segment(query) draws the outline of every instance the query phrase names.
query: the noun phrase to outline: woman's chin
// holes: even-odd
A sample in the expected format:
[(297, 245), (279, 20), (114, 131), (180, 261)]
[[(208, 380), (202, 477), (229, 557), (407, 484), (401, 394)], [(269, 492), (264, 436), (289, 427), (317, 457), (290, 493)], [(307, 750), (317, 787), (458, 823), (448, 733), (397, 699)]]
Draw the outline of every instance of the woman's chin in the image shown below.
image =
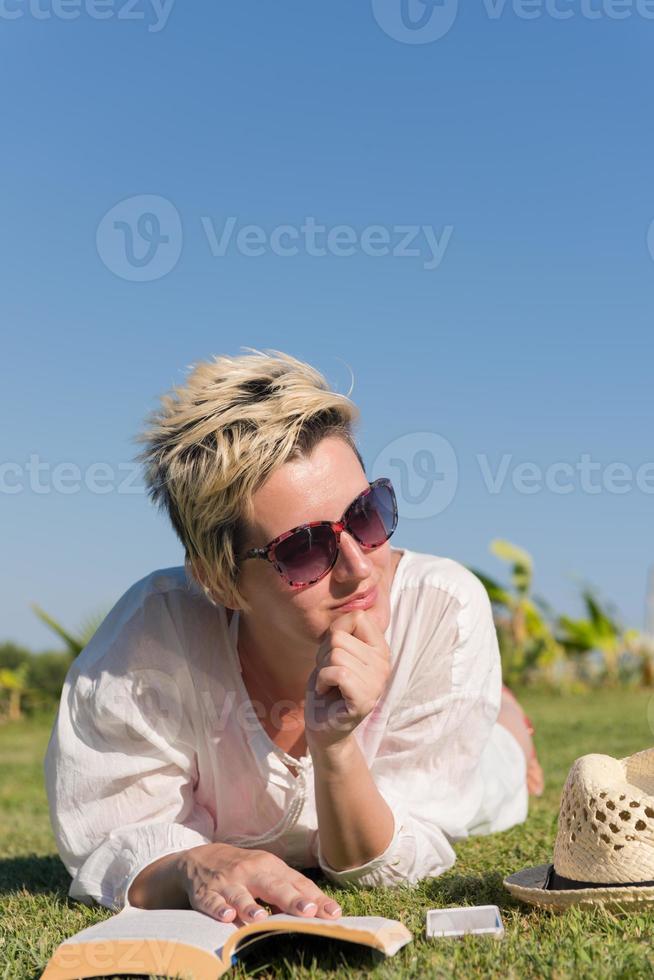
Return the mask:
[[(366, 609), (361, 610), (376, 623), (382, 633), (386, 631), (390, 622), (390, 604), (388, 594), (379, 592), (374, 603)], [(331, 608), (331, 621), (339, 616), (351, 610), (342, 610), (338, 607)]]

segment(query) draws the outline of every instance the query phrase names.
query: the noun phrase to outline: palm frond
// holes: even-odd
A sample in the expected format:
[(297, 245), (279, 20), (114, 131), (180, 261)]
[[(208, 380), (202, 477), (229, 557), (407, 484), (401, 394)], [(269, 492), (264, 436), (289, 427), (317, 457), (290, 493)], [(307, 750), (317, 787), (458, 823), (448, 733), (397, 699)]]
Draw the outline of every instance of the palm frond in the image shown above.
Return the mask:
[(31, 602), (31, 607), (39, 618), (54, 632), (63, 640), (72, 656), (76, 657), (90, 641), (106, 616), (108, 611), (97, 611), (86, 618), (76, 632), (72, 633), (60, 624), (57, 620), (44, 610), (37, 603)]

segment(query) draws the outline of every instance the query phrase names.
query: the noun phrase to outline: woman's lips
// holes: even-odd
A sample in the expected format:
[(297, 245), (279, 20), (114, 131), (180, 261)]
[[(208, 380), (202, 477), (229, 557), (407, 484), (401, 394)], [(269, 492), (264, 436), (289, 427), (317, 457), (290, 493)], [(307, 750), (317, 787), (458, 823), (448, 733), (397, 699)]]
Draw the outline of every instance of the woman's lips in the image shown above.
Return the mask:
[(340, 611), (346, 611), (354, 609), (367, 609), (374, 605), (378, 597), (378, 590), (376, 586), (364, 597), (335, 607)]

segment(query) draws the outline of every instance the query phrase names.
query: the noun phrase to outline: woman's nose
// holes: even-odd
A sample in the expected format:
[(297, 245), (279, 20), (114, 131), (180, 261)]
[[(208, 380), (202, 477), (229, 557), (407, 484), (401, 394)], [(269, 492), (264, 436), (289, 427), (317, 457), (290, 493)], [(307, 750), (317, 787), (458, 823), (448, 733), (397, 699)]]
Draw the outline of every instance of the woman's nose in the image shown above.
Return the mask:
[(372, 563), (370, 559), (364, 552), (354, 537), (345, 530), (341, 533), (339, 555), (332, 571), (339, 578), (357, 578), (364, 579), (370, 575), (372, 568)]

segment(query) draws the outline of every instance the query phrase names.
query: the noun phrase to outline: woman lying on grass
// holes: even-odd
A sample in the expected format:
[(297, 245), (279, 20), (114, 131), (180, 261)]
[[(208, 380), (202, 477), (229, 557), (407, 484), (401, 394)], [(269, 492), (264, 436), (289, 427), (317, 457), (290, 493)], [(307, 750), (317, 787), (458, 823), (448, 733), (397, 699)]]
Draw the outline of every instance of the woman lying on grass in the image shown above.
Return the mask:
[(189, 907), (237, 925), (274, 912), (327, 917), (340, 916), (340, 907), (299, 869), (319, 868), (329, 881), (349, 887), (411, 883), (442, 873), (456, 862), (452, 843), (471, 834), (500, 831), (526, 820), (529, 793), (543, 790), (526, 717), (513, 697), (502, 688), (499, 652), (488, 596), (478, 579), (454, 559), (389, 546), (398, 515), (390, 479), (368, 480), (351, 431), (359, 412), (347, 397), (333, 392), (315, 369), (279, 351), (241, 355), (198, 364), (185, 383), (163, 398), (140, 438), (148, 492), (168, 516), (185, 549), (185, 565), (155, 571), (128, 588), (68, 672), (45, 761), (51, 818), (60, 854), (72, 877), (70, 897), (111, 907)]

